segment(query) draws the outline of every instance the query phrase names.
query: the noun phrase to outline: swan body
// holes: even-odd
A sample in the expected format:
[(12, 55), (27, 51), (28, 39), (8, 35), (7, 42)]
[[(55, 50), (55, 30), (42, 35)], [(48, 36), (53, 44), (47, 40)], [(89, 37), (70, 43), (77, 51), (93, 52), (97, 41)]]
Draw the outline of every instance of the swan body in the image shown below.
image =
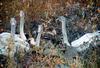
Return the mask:
[(84, 35), (78, 39), (72, 42), (71, 43), (72, 46), (75, 47), (79, 47), (79, 45), (81, 45), (85, 42), (89, 42), (89, 43), (93, 41), (92, 39), (96, 36), (98, 36), (99, 38), (100, 34), (99, 32), (95, 32), (93, 33), (88, 33)]
[[(24, 52), (24, 49), (26, 53), (29, 49), (29, 44), (19, 37), (19, 35), (15, 35), (13, 40), (11, 33), (3, 32), (5, 33), (0, 34), (0, 39), (1, 37), (0, 42), (0, 50), (1, 50), (0, 54), (8, 55), (8, 51), (7, 51), (10, 45), (11, 45), (12, 50), (11, 48), (12, 52), (11, 50), (11, 56), (13, 56), (16, 51), (18, 51), (23, 50)], [(18, 50), (16, 50), (16, 49), (17, 49)]]
[[(97, 40), (100, 40), (100, 33), (98, 31), (93, 33), (88, 33), (84, 35), (78, 39), (72, 42), (71, 41), (71, 46), (77, 48), (78, 51), (82, 51), (87, 49), (88, 47), (89, 49), (89, 45), (93, 42), (95, 43), (96, 39)], [(97, 36), (97, 39), (96, 38)]]

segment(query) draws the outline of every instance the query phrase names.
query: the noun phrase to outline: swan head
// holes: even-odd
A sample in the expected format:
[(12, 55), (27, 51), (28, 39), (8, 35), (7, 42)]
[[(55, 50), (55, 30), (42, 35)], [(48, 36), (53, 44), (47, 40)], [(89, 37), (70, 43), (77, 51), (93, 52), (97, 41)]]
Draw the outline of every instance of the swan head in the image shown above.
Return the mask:
[(20, 17), (24, 17), (25, 15), (24, 11), (21, 10), (20, 13)]
[(10, 22), (12, 26), (13, 25), (16, 25), (16, 21), (15, 18), (11, 18)]
[(72, 16), (68, 17), (64, 16), (60, 16), (55, 20), (58, 21), (59, 21), (63, 23), (64, 22), (71, 22), (77, 20), (78, 16), (77, 18), (77, 15)]
[(66, 20), (67, 19), (63, 16), (59, 16), (56, 20), (56, 21), (65, 22)]

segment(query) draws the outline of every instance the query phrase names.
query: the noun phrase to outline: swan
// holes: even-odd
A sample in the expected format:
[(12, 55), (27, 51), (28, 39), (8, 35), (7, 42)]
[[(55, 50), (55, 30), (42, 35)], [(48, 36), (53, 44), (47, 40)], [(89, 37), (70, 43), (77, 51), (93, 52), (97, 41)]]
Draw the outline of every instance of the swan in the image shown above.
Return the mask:
[(97, 36), (99, 41), (100, 39), (100, 31), (95, 32), (91, 33), (87, 33), (78, 39), (73, 41), (70, 43), (69, 43), (66, 29), (66, 23), (68, 23), (65, 17), (64, 16), (60, 16), (55, 20), (59, 20), (62, 24), (62, 29), (63, 39), (63, 43), (67, 45), (68, 47), (72, 47), (73, 48), (79, 52), (86, 50), (88, 47), (89, 49), (89, 46), (91, 43), (96, 41), (96, 39), (95, 39)]
[[(10, 20), (11, 26), (11, 33), (5, 32), (1, 33), (0, 36), (0, 54), (4, 54), (4, 55), (8, 56), (9, 53), (11, 57), (13, 57), (15, 53), (16, 52), (21, 50), (21, 51), (25, 52), (29, 51), (30, 48), (28, 43), (25, 41), (26, 39), (23, 29), (24, 25), (23, 19), (24, 19), (23, 15), (23, 11), (20, 11), (20, 18), (21, 16), (20, 23), (20, 34), (18, 35), (19, 34), (15, 34), (16, 25), (16, 21), (15, 18), (11, 18), (11, 22)], [(10, 48), (10, 53), (9, 51)]]

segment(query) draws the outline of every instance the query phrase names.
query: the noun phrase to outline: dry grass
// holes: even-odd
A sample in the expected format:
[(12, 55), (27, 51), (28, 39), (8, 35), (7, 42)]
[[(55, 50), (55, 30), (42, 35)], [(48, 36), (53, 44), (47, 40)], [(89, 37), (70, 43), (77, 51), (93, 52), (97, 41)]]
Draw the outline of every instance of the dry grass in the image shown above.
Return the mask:
[[(20, 68), (23, 64), (24, 61), (26, 63), (26, 64), (25, 64), (27, 68), (28, 65), (28, 68), (55, 68), (55, 65), (60, 64), (64, 64), (70, 67), (71, 68), (98, 68), (97, 61), (96, 63), (97, 59), (96, 50), (93, 51), (91, 55), (89, 55), (89, 59), (83, 59), (79, 56), (74, 57), (74, 58), (69, 60), (64, 58), (65, 57), (62, 57), (58, 55), (58, 56), (50, 54), (48, 55), (43, 55), (43, 48), (39, 47), (33, 47), (32, 51), (33, 50), (36, 51), (36, 56), (35, 54), (31, 55), (33, 54), (29, 55), (30, 57), (27, 61), (25, 61), (23, 60), (26, 58), (20, 51), (17, 56), (18, 60), (20, 60), (21, 63), (16, 64), (16, 61), (15, 63), (14, 58), (11, 58), (9, 54), (7, 62), (7, 68)], [(30, 63), (31, 64), (27, 64), (27, 62), (28, 61), (31, 60)], [(51, 52), (53, 52), (52, 50)]]

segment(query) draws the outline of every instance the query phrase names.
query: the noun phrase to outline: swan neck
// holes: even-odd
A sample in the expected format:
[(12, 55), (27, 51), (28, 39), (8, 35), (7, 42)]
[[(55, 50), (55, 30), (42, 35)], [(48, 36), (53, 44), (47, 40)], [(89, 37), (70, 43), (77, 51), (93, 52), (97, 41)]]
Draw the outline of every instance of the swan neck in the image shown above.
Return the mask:
[(36, 45), (39, 46), (40, 44), (40, 40), (43, 29), (42, 25), (39, 25), (38, 28), (38, 34), (36, 40)]
[(16, 27), (16, 25), (11, 25), (11, 33), (14, 38)]
[(20, 35), (23, 40), (27, 40), (26, 39), (24, 32), (24, 24), (25, 22), (24, 17), (20, 17)]
[(70, 44), (68, 40), (68, 38), (66, 28), (66, 21), (62, 21), (62, 30), (63, 38), (63, 42), (68, 46), (70, 46)]
[(20, 34), (23, 33), (24, 33), (24, 19), (22, 17), (20, 20)]
[(15, 18), (11, 18), (10, 22), (11, 26), (11, 34), (14, 38), (16, 26), (16, 22)]

